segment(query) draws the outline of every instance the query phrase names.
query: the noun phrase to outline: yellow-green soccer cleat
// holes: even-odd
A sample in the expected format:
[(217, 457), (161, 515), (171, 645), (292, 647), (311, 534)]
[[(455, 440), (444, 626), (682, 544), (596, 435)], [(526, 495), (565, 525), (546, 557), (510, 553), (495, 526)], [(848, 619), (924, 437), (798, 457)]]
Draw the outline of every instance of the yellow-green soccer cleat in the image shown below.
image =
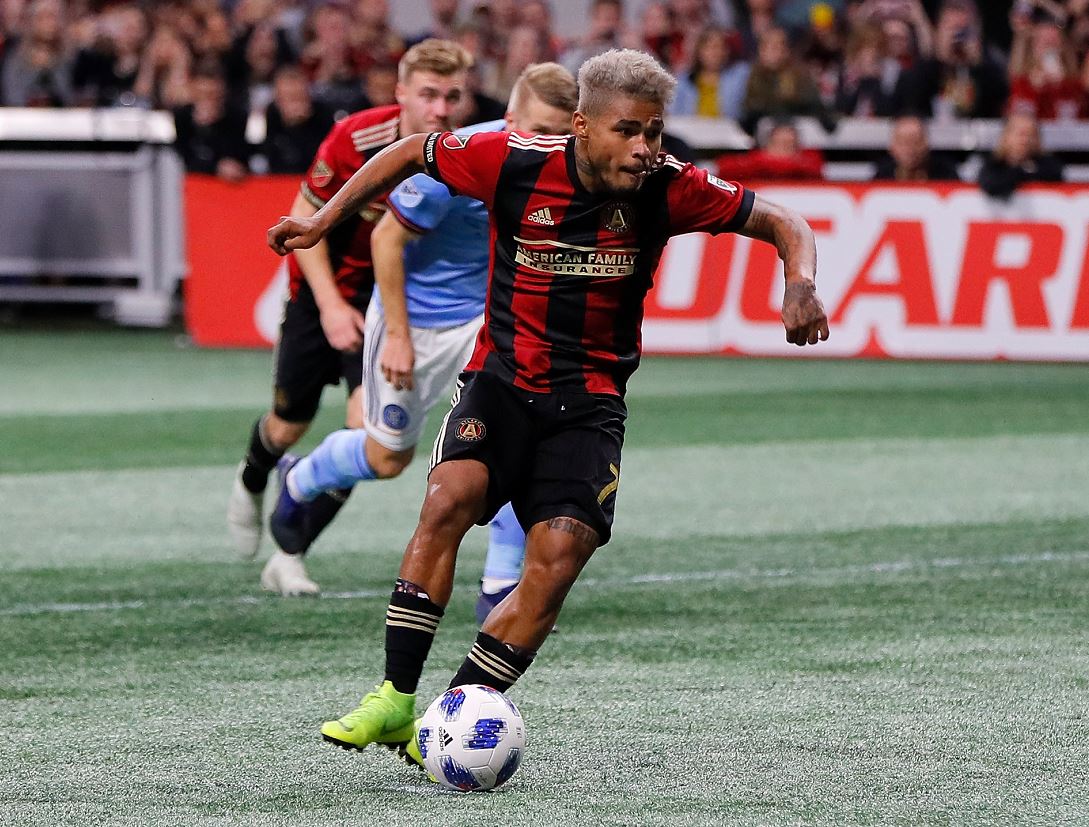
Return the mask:
[(341, 748), (359, 750), (372, 743), (382, 744), (392, 749), (403, 747), (414, 738), (415, 695), (397, 692), (390, 681), (386, 681), (374, 691), (366, 695), (356, 709), (338, 720), (326, 722), (320, 729), (323, 739)]

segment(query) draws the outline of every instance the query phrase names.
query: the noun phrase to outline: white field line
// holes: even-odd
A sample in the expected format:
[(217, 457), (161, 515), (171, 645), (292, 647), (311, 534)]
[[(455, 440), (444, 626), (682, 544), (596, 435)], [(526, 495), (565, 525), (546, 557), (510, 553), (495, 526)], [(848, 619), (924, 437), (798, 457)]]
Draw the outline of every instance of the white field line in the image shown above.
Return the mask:
[[(940, 558), (922, 561), (909, 559), (825, 568), (730, 569), (709, 571), (649, 574), (609, 578), (585, 578), (579, 581), (581, 585), (596, 588), (617, 588), (652, 583), (704, 582), (710, 580), (750, 580), (816, 579), (856, 575), (897, 574), (911, 571), (922, 572), (929, 570), (982, 570), (999, 566), (1011, 567), (1059, 563), (1073, 563), (1089, 561), (1089, 551), (1022, 553), (991, 558)], [(255, 605), (269, 600), (270, 596), (243, 595), (230, 597), (194, 598), (170, 600), (139, 600), (84, 603), (46, 603), (17, 605), (0, 610), (0, 616), (15, 616), (125, 610), (169, 607), (182, 608), (231, 605)], [(346, 600), (387, 598), (388, 590), (365, 590), (321, 593), (320, 597), (299, 599)]]

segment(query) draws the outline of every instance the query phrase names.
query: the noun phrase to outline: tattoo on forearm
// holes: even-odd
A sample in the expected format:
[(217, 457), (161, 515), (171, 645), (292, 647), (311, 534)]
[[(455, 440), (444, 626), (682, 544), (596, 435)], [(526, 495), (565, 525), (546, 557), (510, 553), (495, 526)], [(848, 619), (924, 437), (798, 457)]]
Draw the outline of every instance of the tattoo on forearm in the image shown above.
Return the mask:
[(746, 228), (746, 232), (752, 236), (761, 240), (772, 241), (775, 235), (771, 212), (761, 210), (753, 210), (749, 217)]
[(599, 540), (598, 533), (584, 523), (569, 517), (555, 517), (547, 520), (547, 527), (551, 530), (555, 530), (570, 534), (583, 542), (596, 546)]
[(398, 171), (386, 175), (353, 193), (349, 194), (342, 203), (334, 205), (335, 209), (334, 219), (337, 224), (350, 215), (358, 212), (363, 205), (370, 202), (378, 194), (386, 192), (403, 179), (403, 174)]
[(750, 237), (767, 242), (776, 247), (778, 253), (786, 268), (788, 276), (800, 273), (810, 277), (815, 276), (816, 264), (816, 252), (811, 229), (807, 223), (797, 214), (768, 203), (758, 201), (745, 226), (743, 232)]

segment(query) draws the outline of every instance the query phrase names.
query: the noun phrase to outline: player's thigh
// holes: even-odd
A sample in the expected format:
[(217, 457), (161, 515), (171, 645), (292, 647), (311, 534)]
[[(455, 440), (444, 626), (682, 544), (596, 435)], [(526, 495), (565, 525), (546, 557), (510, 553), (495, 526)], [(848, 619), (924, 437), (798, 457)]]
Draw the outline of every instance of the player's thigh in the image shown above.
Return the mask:
[(324, 386), (338, 384), (342, 374), (342, 354), (328, 344), (320, 323), (320, 316), (314, 304), (301, 299), (287, 301), (274, 357), (275, 367), (273, 412), (286, 422), (310, 422), (318, 411)]
[(471, 356), (483, 317), (478, 317), (465, 324), (442, 328), (411, 328), (415, 355), (414, 382), (420, 404), (425, 416), (438, 404), (448, 397), (459, 375)]
[(530, 484), (512, 504), (523, 525), (531, 527), (558, 517), (571, 518), (593, 529), (598, 534), (598, 545), (603, 545), (610, 540), (619, 481), (626, 414), (626, 408), (621, 398), (601, 395), (587, 395), (565, 401), (548, 431), (536, 444), (532, 462), (533, 472)]
[(487, 501), (479, 524), (486, 524), (505, 503), (513, 499), (527, 485), (535, 431), (530, 409), (515, 388), (487, 373), (476, 372), (461, 374), (451, 402), (451, 408), (444, 418), (435, 442), (429, 463), (429, 477), (445, 463), (463, 460), (474, 460), (486, 467), (488, 474)]

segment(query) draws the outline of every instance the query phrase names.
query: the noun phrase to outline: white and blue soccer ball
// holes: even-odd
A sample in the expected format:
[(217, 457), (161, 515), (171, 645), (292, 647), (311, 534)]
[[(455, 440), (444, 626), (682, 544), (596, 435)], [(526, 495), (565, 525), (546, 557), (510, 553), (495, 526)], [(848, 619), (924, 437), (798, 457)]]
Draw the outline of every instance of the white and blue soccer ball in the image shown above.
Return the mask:
[(498, 787), (510, 779), (522, 761), (526, 746), (526, 728), (521, 714), (512, 701), (499, 691), (482, 685), (465, 685), (449, 689), (435, 700), (423, 714), (418, 734), (419, 749), (427, 770), (438, 782), (451, 789), (466, 791), (484, 791)]

